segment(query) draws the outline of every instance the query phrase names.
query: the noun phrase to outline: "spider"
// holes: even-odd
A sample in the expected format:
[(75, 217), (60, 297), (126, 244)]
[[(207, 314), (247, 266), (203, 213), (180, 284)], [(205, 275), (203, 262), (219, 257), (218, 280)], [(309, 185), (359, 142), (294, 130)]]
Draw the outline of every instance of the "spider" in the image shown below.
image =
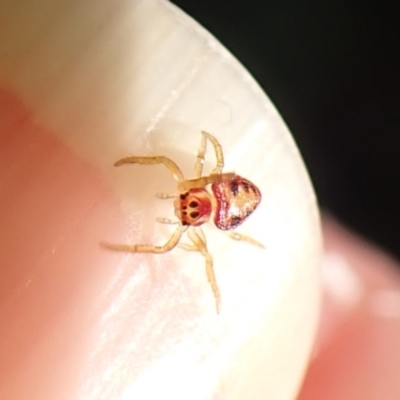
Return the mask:
[[(126, 164), (137, 164), (148, 165), (163, 164), (170, 172), (177, 183), (177, 193), (172, 194), (160, 193), (155, 196), (161, 199), (174, 199), (175, 214), (178, 219), (156, 218), (159, 223), (178, 225), (167, 242), (160, 246), (149, 244), (116, 244), (101, 242), (101, 246), (110, 250), (122, 252), (145, 253), (165, 253), (177, 246), (188, 251), (199, 251), (205, 259), (207, 277), (215, 298), (217, 314), (220, 312), (220, 294), (214, 272), (212, 255), (208, 252), (205, 236), (200, 226), (209, 221), (212, 216), (215, 226), (234, 240), (244, 241), (263, 248), (262, 244), (248, 236), (234, 232), (230, 232), (242, 223), (256, 208), (261, 200), (260, 190), (250, 181), (232, 172), (222, 172), (224, 161), (222, 147), (216, 138), (209, 133), (202, 131), (201, 141), (195, 164), (193, 179), (185, 179), (180, 169), (174, 161), (164, 156), (132, 156), (120, 159), (113, 165), (117, 167)], [(217, 164), (209, 175), (203, 175), (203, 166), (208, 140), (214, 148)], [(191, 243), (184, 243), (180, 240), (185, 233)], [(211, 190), (206, 189), (211, 184)]]

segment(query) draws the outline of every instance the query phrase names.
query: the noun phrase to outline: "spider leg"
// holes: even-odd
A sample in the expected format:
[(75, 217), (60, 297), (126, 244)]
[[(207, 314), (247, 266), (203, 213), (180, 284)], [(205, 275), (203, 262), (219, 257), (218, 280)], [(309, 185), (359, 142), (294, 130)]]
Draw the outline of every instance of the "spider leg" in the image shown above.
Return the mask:
[(199, 252), (205, 257), (206, 263), (206, 269), (207, 277), (213, 292), (216, 302), (216, 308), (218, 315), (220, 311), (220, 294), (216, 280), (213, 268), (213, 262), (212, 257), (208, 251), (205, 241), (201, 238), (205, 236), (203, 235), (200, 230), (196, 230), (192, 228), (187, 231), (188, 235), (190, 239)]
[(197, 247), (194, 245), (189, 244), (185, 243), (180, 243), (176, 246), (184, 250), (189, 251), (199, 251)]
[(221, 173), (217, 174), (213, 174), (195, 179), (184, 180), (179, 183), (178, 188), (178, 192), (184, 192), (196, 188), (202, 188), (209, 184), (225, 182), (226, 181), (231, 181), (235, 177), (235, 173)]
[(180, 182), (184, 180), (183, 174), (180, 169), (175, 162), (168, 158), (164, 156), (152, 156), (148, 157), (136, 156), (126, 157), (121, 159), (114, 163), (114, 166), (118, 167), (124, 164), (137, 164), (148, 165), (163, 164), (170, 172), (176, 181)]
[(155, 196), (160, 199), (164, 199), (162, 200), (176, 198), (179, 196), (176, 194), (159, 193), (158, 192)]
[[(193, 245), (185, 243), (180, 243), (177, 245), (180, 249), (181, 248), (188, 251), (199, 251), (198, 247), (195, 245)], [(204, 234), (201, 228), (199, 227), (197, 227), (196, 232), (200, 237), (204, 244), (206, 245), (206, 239)]]
[(232, 239), (239, 241), (243, 241), (261, 248), (265, 249), (265, 247), (263, 244), (249, 236), (232, 231), (223, 231), (224, 235), (225, 234)]
[(181, 223), (177, 220), (173, 220), (166, 218), (157, 217), (156, 220), (158, 222), (164, 224), (170, 224), (175, 225)]
[(201, 141), (197, 156), (195, 165), (194, 178), (198, 178), (201, 177), (203, 169), (204, 161), (204, 157), (206, 150), (206, 138), (204, 134), (202, 134)]
[(167, 252), (174, 248), (179, 242), (183, 233), (187, 228), (186, 226), (179, 225), (170, 238), (165, 244), (161, 246), (157, 246), (149, 244), (139, 244), (131, 245), (119, 244), (115, 244), (104, 242), (100, 242), (101, 246), (110, 250), (121, 252), (146, 253), (154, 253), (158, 254)]
[(202, 135), (204, 136), (212, 143), (214, 147), (217, 164), (216, 166), (211, 173), (212, 174), (220, 174), (224, 165), (224, 158), (223, 154), (222, 147), (216, 138), (208, 132), (202, 131)]

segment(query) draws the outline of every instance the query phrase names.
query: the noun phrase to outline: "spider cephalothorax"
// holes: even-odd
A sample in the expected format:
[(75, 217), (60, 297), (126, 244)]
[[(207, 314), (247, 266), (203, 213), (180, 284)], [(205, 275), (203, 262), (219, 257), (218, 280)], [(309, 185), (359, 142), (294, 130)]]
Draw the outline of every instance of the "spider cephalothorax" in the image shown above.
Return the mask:
[(184, 226), (190, 225), (195, 226), (199, 226), (208, 221), (212, 211), (212, 198), (206, 189), (199, 188), (195, 188), (179, 195), (174, 202), (175, 214)]
[[(208, 280), (212, 288), (216, 301), (217, 312), (219, 312), (220, 296), (213, 269), (212, 257), (207, 249), (205, 237), (199, 226), (210, 220), (212, 214), (215, 226), (224, 231), (233, 239), (246, 241), (259, 247), (263, 247), (259, 242), (247, 236), (234, 232), (229, 232), (241, 224), (257, 207), (261, 200), (261, 194), (258, 188), (250, 181), (233, 173), (222, 173), (224, 163), (222, 149), (216, 138), (207, 132), (202, 132), (202, 138), (195, 165), (195, 170), (193, 179), (186, 180), (181, 171), (174, 161), (164, 156), (157, 156), (147, 157), (135, 156), (124, 158), (118, 161), (113, 165), (118, 166), (129, 163), (150, 165), (157, 164), (164, 164), (178, 183), (177, 194), (159, 194), (158, 197), (165, 199), (174, 198), (175, 214), (179, 221), (174, 221), (167, 219), (158, 219), (159, 222), (178, 225), (168, 241), (162, 246), (144, 244), (128, 245), (119, 245), (102, 242), (101, 245), (111, 250), (129, 252), (165, 253), (177, 246), (187, 250), (198, 251), (206, 258), (206, 269)], [(217, 161), (217, 165), (209, 175), (202, 176), (204, 158), (206, 150), (207, 140), (213, 145)], [(181, 238), (184, 232), (192, 243), (182, 243)], [(210, 192), (206, 188), (210, 186)]]

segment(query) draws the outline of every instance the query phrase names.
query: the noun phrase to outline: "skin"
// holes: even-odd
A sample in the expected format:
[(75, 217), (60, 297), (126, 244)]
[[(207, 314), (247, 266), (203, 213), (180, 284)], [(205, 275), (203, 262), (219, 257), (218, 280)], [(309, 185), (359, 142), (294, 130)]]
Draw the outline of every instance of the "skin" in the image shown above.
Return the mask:
[(400, 270), (398, 262), (372, 244), (352, 233), (328, 216), (324, 222), (323, 229), (326, 246), (324, 269), (324, 302), (315, 354), (303, 385), (299, 400), (317, 399), (322, 398), (330, 400), (350, 400), (397, 399), (400, 395), (400, 382), (398, 378), (400, 347), (398, 338), (400, 334)]
[[(1, 215), (0, 328), (0, 398), (54, 400), (135, 398), (212, 399), (292, 399), (297, 394), (312, 350), (319, 312), (321, 235), (315, 198), (302, 162), (287, 129), (275, 108), (247, 73), (211, 36), (167, 2), (151, 0), (128, 2), (49, 2), (42, 0), (27, 8), (16, 2), (2, 2), (0, 14), (9, 16), (0, 36), (1, 61), (0, 66), (0, 209)], [(177, 184), (163, 165), (132, 165), (115, 168), (114, 163), (124, 157), (166, 156), (176, 163), (189, 181), (199, 166), (202, 129), (217, 136), (226, 157), (223, 173), (236, 173), (253, 181), (265, 196), (257, 209), (238, 231), (265, 245), (265, 249), (232, 239), (210, 226), (204, 226), (204, 237), (191, 235), (201, 253), (177, 248), (165, 254), (128, 254), (100, 248), (100, 242), (163, 245), (175, 227), (157, 223), (156, 218), (173, 218), (173, 199), (158, 199), (155, 193), (175, 193)], [(221, 300), (219, 315), (209, 281), (213, 280), (204, 262), (212, 257)], [(204, 164), (205, 175), (221, 167), (211, 146), (207, 146)]]
[[(96, 398), (99, 385), (105, 398), (111, 398), (132, 390), (145, 398), (152, 398), (155, 389), (146, 380), (159, 381), (166, 392), (178, 369), (183, 374), (182, 365), (194, 373), (208, 393), (203, 398), (219, 396), (238, 399), (251, 388), (255, 396), (263, 396), (267, 392), (278, 393), (287, 392), (287, 386), (280, 383), (266, 386), (266, 371), (286, 363), (292, 377), (301, 374), (311, 345), (313, 312), (303, 334), (308, 336), (308, 345), (287, 339), (298, 353), (297, 366), (290, 354), (280, 359), (276, 353), (282, 340), (274, 330), (292, 332), (293, 312), (284, 319), (279, 319), (279, 311), (292, 306), (292, 299), (311, 305), (311, 310), (316, 310), (315, 298), (302, 285), (299, 292), (279, 288), (283, 299), (270, 304), (258, 301), (260, 294), (271, 295), (267, 289), (254, 296), (257, 281), (243, 284), (242, 261), (238, 265), (238, 277), (233, 298), (225, 279), (231, 277), (235, 264), (231, 262), (224, 279), (224, 259), (212, 244), (214, 236), (235, 258), (248, 257), (250, 251), (265, 251), (245, 243), (237, 249), (237, 242), (223, 236), (208, 235), (219, 280), (221, 295), (221, 311), (219, 315), (215, 312), (215, 302), (204, 272), (204, 259), (178, 249), (168, 257), (148, 254), (138, 260), (135, 256), (100, 249), (100, 239), (112, 236), (123, 238), (129, 231), (119, 202), (112, 187), (105, 183), (103, 173), (91, 163), (77, 156), (44, 127), (37, 124), (25, 104), (9, 93), (3, 92), (1, 106), (3, 112), (1, 167), (2, 194), (1, 198), (2, 220), (1, 320), (1, 396), (9, 399), (32, 398), (33, 387), (38, 399), (71, 399), (89, 396)], [(179, 396), (187, 397), (193, 389), (193, 384), (187, 385), (178, 378)], [(300, 379), (293, 379), (291, 392), (300, 383)], [(203, 365), (214, 369), (211, 375), (203, 370)], [(256, 264), (245, 276), (251, 276), (258, 268)], [(275, 280), (266, 275), (264, 279), (274, 286)], [(181, 346), (189, 347), (190, 351), (180, 354)], [(288, 270), (294, 280), (298, 269)], [(294, 314), (304, 315), (303, 306)], [(141, 203), (131, 200), (140, 211)], [(107, 374), (112, 374), (112, 386), (108, 381)], [(260, 265), (260, 272), (271, 272)], [(246, 379), (237, 383), (238, 374)], [(155, 223), (152, 219), (148, 222), (154, 230)], [(154, 215), (153, 205), (148, 213)]]
[[(209, 35), (167, 3), (161, 1), (131, 2), (47, 2), (42, 0), (29, 7), (6, 1), (1, 3), (0, 15), (7, 15), (0, 38), (1, 59), (0, 68), (0, 268), (0, 398), (53, 400), (134, 398), (215, 399), (295, 399), (310, 361), (315, 338), (322, 286), (319, 276), (321, 245), (319, 219), (315, 199), (303, 165), (286, 128), (275, 109), (243, 69)], [(221, 291), (221, 315), (217, 315), (201, 256), (181, 249), (162, 255), (120, 255), (100, 249), (99, 242), (160, 241), (170, 232), (155, 223), (155, 217), (168, 217), (173, 206), (152, 196), (158, 192), (172, 193), (174, 185), (168, 174), (154, 167), (114, 169), (112, 163), (124, 156), (157, 154), (169, 156), (188, 174), (194, 167), (202, 128), (217, 134), (226, 155), (226, 172), (237, 172), (255, 182), (263, 194), (263, 203), (242, 229), (267, 247), (264, 251), (232, 240), (213, 230), (205, 232)], [(342, 327), (343, 313), (325, 301), (327, 319), (322, 325), (319, 350), (335, 342), (324, 335)], [(302, 394), (313, 388), (313, 369)], [(324, 229), (327, 239), (332, 227)], [(314, 363), (323, 358), (321, 350)], [(214, 166), (212, 158), (205, 167)]]

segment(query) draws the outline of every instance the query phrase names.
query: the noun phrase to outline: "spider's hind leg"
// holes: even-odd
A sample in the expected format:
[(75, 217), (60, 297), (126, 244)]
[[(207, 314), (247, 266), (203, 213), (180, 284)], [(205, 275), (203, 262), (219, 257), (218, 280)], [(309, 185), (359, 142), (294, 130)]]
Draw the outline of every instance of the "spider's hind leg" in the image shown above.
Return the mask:
[(265, 247), (262, 243), (251, 237), (237, 232), (231, 231), (223, 231), (223, 233), (232, 239), (239, 241), (243, 241), (261, 248), (265, 249)]

